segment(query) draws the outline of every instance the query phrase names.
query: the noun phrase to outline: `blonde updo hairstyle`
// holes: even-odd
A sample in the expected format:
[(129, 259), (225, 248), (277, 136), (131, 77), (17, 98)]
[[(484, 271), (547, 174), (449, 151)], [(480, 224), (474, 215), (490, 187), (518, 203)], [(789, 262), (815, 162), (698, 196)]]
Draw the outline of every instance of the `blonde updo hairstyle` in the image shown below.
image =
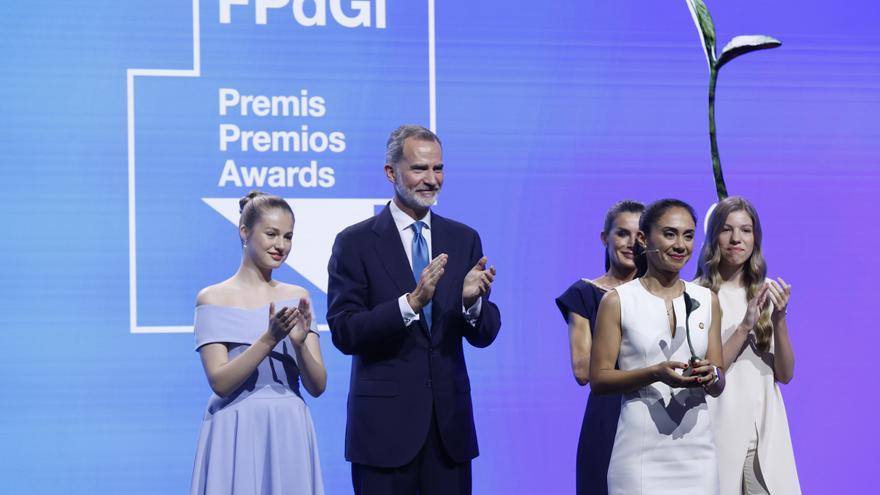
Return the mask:
[[(240, 218), (239, 227), (245, 226), (250, 233), (254, 226), (266, 212), (275, 209), (280, 209), (290, 214), (292, 219), (296, 220), (289, 204), (283, 198), (256, 190), (255, 189), (239, 200), (240, 212)], [(242, 238), (242, 245), (245, 241)]]
[[(743, 283), (746, 289), (746, 299), (750, 301), (766, 282), (767, 266), (761, 250), (762, 236), (761, 224), (756, 210), (752, 204), (744, 198), (737, 196), (731, 196), (720, 201), (710, 215), (705, 240), (701, 250), (696, 277), (699, 284), (717, 292), (722, 282), (719, 270), (721, 255), (718, 239), (730, 214), (737, 211), (745, 211), (752, 219), (754, 240), (753, 252), (743, 267)], [(761, 314), (754, 330), (758, 348), (765, 352), (769, 350), (772, 333), (771, 312), (769, 306)]]

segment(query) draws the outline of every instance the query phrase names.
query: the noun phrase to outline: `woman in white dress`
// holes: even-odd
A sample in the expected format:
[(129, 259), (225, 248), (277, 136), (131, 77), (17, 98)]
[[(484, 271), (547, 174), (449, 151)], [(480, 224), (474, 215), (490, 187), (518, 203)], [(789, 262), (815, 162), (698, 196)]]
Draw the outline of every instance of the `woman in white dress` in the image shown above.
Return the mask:
[(728, 382), (726, 394), (709, 403), (716, 430), (721, 488), (722, 495), (759, 494), (788, 495), (801, 494), (785, 409), (778, 382), (787, 383), (793, 378), (794, 358), (785, 317), (791, 289), (781, 278), (777, 281), (766, 279), (766, 264), (761, 251), (762, 230), (757, 212), (749, 202), (739, 197), (730, 197), (720, 202), (710, 217), (705, 244), (702, 248), (696, 282), (717, 292), (723, 313), (722, 324), (723, 360)]
[(717, 297), (707, 288), (680, 279), (680, 271), (692, 256), (696, 219), (693, 209), (681, 200), (665, 199), (649, 205), (641, 217), (637, 245), (647, 262), (647, 271), (643, 277), (624, 284), (609, 292), (600, 303), (591, 360), (591, 380), (593, 393), (623, 393), (620, 417), (608, 472), (608, 494), (620, 495), (697, 493), (707, 495), (718, 493), (718, 476), (712, 425), (705, 394), (719, 395), (724, 387), (723, 376), (717, 366), (721, 361), (720, 311)]

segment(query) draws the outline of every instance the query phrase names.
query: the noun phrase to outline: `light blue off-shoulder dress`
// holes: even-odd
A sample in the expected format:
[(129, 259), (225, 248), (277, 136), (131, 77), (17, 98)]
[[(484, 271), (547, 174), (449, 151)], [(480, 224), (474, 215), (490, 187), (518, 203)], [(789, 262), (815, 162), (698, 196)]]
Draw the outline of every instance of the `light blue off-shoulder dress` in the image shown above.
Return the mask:
[[(240, 388), (225, 398), (211, 394), (200, 430), (191, 487), (191, 494), (237, 494), (270, 494), (324, 494), (316, 438), (312, 418), (300, 390), (299, 371), (290, 339), (283, 339)], [(268, 326), (268, 305), (254, 310), (201, 304), (196, 308), (194, 330), (197, 349), (208, 343), (225, 343), (231, 361), (264, 333)], [(276, 301), (276, 311), (284, 306), (296, 307), (298, 300)]]

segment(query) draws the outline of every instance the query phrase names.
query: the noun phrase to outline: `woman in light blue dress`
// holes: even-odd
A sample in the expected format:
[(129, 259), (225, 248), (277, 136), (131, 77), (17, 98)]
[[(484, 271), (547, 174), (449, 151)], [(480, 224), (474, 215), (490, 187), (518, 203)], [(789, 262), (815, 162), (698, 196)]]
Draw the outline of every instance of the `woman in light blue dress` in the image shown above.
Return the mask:
[(213, 393), (209, 401), (200, 431), (190, 494), (324, 494), (313, 422), (308, 408), (303, 400), (300, 385), (313, 396), (318, 397), (326, 387), (326, 375), (308, 293), (304, 288), (272, 280), (272, 271), (282, 265), (290, 252), (294, 220), (293, 212), (284, 199), (254, 191), (242, 199), (239, 231), (242, 243), (242, 259), (238, 271), (229, 279), (204, 289), (198, 294), (194, 326), (196, 346)]

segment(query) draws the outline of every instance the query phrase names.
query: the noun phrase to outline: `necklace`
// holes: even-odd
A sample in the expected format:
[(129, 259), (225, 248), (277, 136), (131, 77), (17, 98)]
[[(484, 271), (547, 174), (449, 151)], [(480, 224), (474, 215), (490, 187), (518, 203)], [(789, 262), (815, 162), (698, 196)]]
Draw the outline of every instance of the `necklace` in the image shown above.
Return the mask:
[(669, 297), (655, 293), (648, 285), (644, 278), (639, 278), (639, 281), (642, 286), (648, 293), (665, 301), (670, 301), (679, 297), (685, 292), (685, 286), (684, 281), (679, 279), (680, 292), (673, 297)]
[(673, 339), (675, 336), (675, 327), (674, 300), (682, 295), (685, 291), (685, 286), (683, 281), (679, 280), (681, 289), (680, 293), (673, 297), (668, 298), (664, 295), (658, 295), (651, 290), (644, 279), (640, 278), (639, 282), (646, 291), (653, 296), (656, 297), (664, 302), (664, 307), (670, 329)]

